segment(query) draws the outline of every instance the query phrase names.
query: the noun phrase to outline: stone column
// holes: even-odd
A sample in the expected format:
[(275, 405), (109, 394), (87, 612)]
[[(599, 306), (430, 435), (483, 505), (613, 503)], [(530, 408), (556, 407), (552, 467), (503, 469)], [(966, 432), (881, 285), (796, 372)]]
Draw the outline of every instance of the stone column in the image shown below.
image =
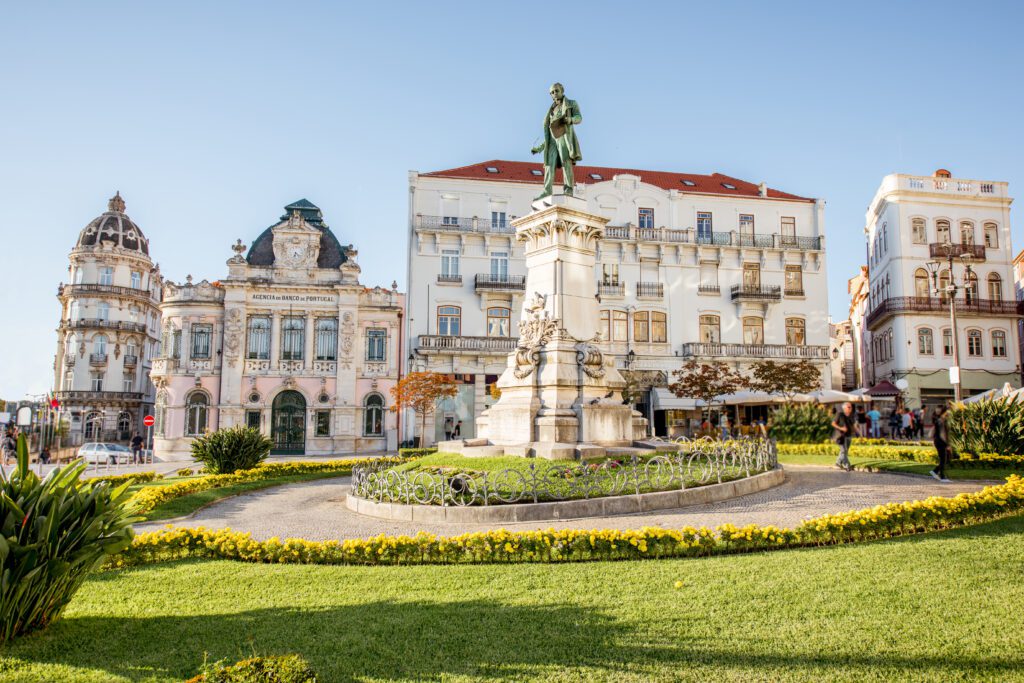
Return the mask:
[(316, 317), (313, 312), (308, 312), (306, 316), (305, 327), (304, 350), (304, 366), (307, 371), (312, 370), (315, 353), (315, 323)]
[(270, 345), (270, 367), (273, 371), (278, 369), (281, 352), (281, 317), (280, 313), (276, 311), (272, 313), (272, 323), (270, 332), (271, 336)]

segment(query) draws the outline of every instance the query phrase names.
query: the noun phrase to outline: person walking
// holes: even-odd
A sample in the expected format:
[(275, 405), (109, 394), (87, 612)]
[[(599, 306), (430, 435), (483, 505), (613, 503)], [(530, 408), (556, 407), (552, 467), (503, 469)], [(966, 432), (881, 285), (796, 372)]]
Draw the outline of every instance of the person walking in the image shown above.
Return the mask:
[(907, 439), (911, 438), (912, 434), (913, 423), (911, 411), (908, 409), (904, 409), (901, 414), (902, 432), (903, 439)]
[(133, 464), (143, 464), (144, 460), (142, 454), (143, 446), (144, 442), (140, 434), (136, 432), (130, 442), (132, 453), (132, 460)]
[(17, 443), (12, 429), (8, 428), (0, 441), (0, 450), (2, 453), (3, 466), (9, 466), (11, 458), (17, 459)]
[(730, 439), (729, 430), (729, 420), (727, 415), (725, 411), (722, 411), (720, 415), (719, 425), (720, 429), (720, 436), (722, 441)]
[(462, 421), (458, 420), (455, 424), (454, 428), (452, 432), (452, 439), (459, 439), (461, 436), (461, 431)]
[(946, 464), (949, 460), (949, 432), (946, 426), (946, 406), (940, 406), (935, 409), (935, 413), (932, 419), (933, 430), (932, 435), (932, 441), (935, 445), (935, 451), (939, 457), (939, 463), (929, 474), (940, 481), (944, 484), (950, 483), (946, 476)]
[(841, 410), (837, 414), (831, 425), (834, 429), (832, 440), (839, 445), (839, 454), (835, 466), (848, 472), (853, 469), (848, 456), (849, 447), (852, 440), (855, 427), (855, 419), (853, 415), (853, 407), (851, 403), (847, 402), (842, 404)]
[(867, 415), (870, 422), (870, 436), (873, 438), (880, 438), (881, 434), (881, 413), (873, 406)]

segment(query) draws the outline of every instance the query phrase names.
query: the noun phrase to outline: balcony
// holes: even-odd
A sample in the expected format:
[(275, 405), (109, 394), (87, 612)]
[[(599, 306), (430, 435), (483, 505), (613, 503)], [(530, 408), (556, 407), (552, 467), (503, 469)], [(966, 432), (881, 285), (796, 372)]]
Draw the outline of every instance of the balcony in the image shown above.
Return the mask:
[(747, 233), (741, 234), (735, 231), (696, 231), (692, 228), (682, 229), (656, 228), (643, 228), (628, 226), (606, 226), (603, 239), (610, 240), (639, 241), (675, 244), (679, 243), (729, 247), (767, 248), (786, 250), (814, 251), (823, 249), (821, 236), (808, 236), (786, 235), (779, 233), (751, 234)]
[(754, 344), (710, 343), (687, 343), (682, 345), (681, 356), (691, 358), (721, 358), (791, 359), (828, 360), (829, 347), (825, 345)]
[(90, 357), (90, 364), (92, 365), (99, 366), (106, 365), (108, 357), (106, 353), (91, 353), (89, 359)]
[(716, 296), (720, 295), (721, 291), (720, 285), (716, 284), (700, 283), (698, 286), (698, 294), (707, 295), (712, 295)]
[(517, 292), (521, 292), (525, 291), (525, 276), (521, 275), (515, 275), (475, 274), (475, 289), (478, 293), (482, 291)]
[(731, 289), (731, 300), (734, 302), (741, 302), (745, 301), (756, 302), (777, 302), (781, 300), (781, 287), (778, 285), (734, 285)]
[(157, 303), (150, 290), (119, 286), (96, 284), (70, 284), (59, 287), (57, 296), (108, 295), (126, 297), (152, 303)]
[[(949, 315), (949, 299), (937, 297), (892, 297), (884, 300), (866, 316), (865, 323), (869, 329), (891, 316), (906, 313), (936, 313), (942, 315)], [(996, 316), (1021, 317), (1024, 313), (1024, 302), (1008, 301), (974, 298), (968, 301), (958, 296), (955, 302), (956, 312), (963, 315), (974, 316)]]
[(97, 328), (122, 330), (141, 333), (145, 333), (146, 329), (145, 324), (141, 323), (126, 321), (113, 321), (95, 318), (82, 318), (75, 320), (68, 320), (63, 322), (64, 328)]
[(603, 297), (623, 297), (625, 293), (624, 290), (624, 283), (620, 282), (612, 283), (602, 283), (598, 283), (598, 294)]
[(437, 283), (443, 285), (462, 285), (462, 276), (457, 274), (455, 275), (447, 275), (439, 274), (437, 277)]
[(643, 298), (650, 299), (659, 299), (664, 297), (664, 284), (659, 282), (636, 282), (636, 297), (639, 299)]
[(421, 353), (428, 355), (443, 353), (494, 355), (504, 355), (514, 350), (518, 342), (518, 338), (504, 337), (456, 336), (434, 335), (419, 335), (417, 350)]
[(140, 401), (144, 399), (144, 394), (140, 392), (89, 391), (61, 391), (56, 394), (59, 401), (63, 404), (72, 404), (99, 401)]
[(935, 258), (943, 259), (950, 255), (955, 258), (966, 256), (976, 261), (986, 261), (986, 256), (985, 247), (982, 245), (966, 244), (940, 243), (931, 243), (929, 246), (930, 257)]
[(474, 217), (432, 216), (417, 214), (414, 219), (414, 225), (417, 230), (443, 232), (505, 234), (515, 234), (515, 229), (510, 222), (514, 216), (506, 220), (493, 221), (489, 219)]
[(136, 355), (126, 354), (124, 357), (123, 364), (127, 367), (132, 366), (136, 366), (138, 362), (138, 356)]
[(803, 288), (787, 287), (784, 290), (784, 295), (787, 297), (805, 297), (805, 292)]

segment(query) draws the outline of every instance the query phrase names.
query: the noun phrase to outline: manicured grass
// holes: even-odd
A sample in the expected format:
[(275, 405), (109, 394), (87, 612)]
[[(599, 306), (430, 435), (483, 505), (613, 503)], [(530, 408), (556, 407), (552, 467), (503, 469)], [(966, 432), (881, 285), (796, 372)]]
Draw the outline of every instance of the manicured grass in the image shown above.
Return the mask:
[(12, 683), (55, 682), (179, 681), (193, 674), (205, 656), (235, 660), (256, 651), (262, 654), (298, 653), (309, 660), (324, 681), (515, 680), (590, 681), (865, 681), (1024, 680), (1019, 608), (1024, 601), (1024, 515), (966, 529), (877, 543), (703, 559), (548, 565), (369, 567), (274, 565), (191, 561), (99, 574), (87, 582), (62, 619), (46, 631), (11, 643), (0, 655), (0, 678)]
[[(850, 462), (858, 469), (866, 469), (927, 475), (935, 465), (910, 461), (876, 459), (854, 456), (850, 456)], [(1013, 474), (1022, 475), (1021, 469), (993, 468), (955, 468), (947, 467), (946, 472), (948, 478), (956, 480), (1003, 480)], [(837, 456), (827, 455), (784, 455), (780, 454), (778, 459), (781, 464), (804, 464), (809, 465), (832, 466)]]
[[(337, 472), (318, 472), (283, 476), (236, 484), (194, 493), (170, 500), (158, 506), (144, 516), (147, 521), (158, 521), (187, 515), (206, 505), (218, 500), (241, 493), (254, 491), (279, 485), (346, 476)], [(138, 486), (164, 486), (195, 477), (176, 477), (171, 479), (157, 480)]]

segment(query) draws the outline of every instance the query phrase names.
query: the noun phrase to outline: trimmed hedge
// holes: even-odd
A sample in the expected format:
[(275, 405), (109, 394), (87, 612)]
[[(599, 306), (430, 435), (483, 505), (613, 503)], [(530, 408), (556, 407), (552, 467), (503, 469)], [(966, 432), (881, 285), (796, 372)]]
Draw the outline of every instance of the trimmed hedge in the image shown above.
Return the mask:
[(306, 661), (297, 654), (278, 656), (252, 657), (230, 665), (220, 662), (204, 665), (202, 672), (185, 683), (317, 683), (317, 676)]
[(951, 466), (962, 468), (986, 468), (1009, 469), (1024, 469), (1024, 456), (1020, 455), (1001, 455), (990, 453), (983, 453), (976, 456), (971, 454), (963, 454), (956, 460), (952, 461)]
[(418, 458), (434, 454), (438, 452), (437, 447), (427, 447), (423, 448), (399, 448), (399, 457), (404, 458)]
[(264, 563), (374, 565), (522, 562), (546, 563), (603, 560), (694, 557), (731, 553), (838, 544), (929, 532), (993, 520), (1024, 510), (1024, 479), (1014, 474), (1003, 484), (949, 498), (933, 497), (923, 500), (889, 504), (806, 520), (794, 529), (752, 525), (740, 528), (728, 523), (713, 529), (688, 527), (677, 530), (647, 527), (637, 530), (557, 530), (510, 532), (503, 529), (444, 538), (421, 532), (415, 536), (378, 536), (370, 539), (316, 542), (299, 539), (256, 541), (249, 533), (171, 527), (137, 536), (130, 547), (110, 561), (108, 566), (121, 567), (188, 558), (223, 559)]
[(83, 479), (84, 482), (93, 484), (103, 482), (115, 484), (126, 483), (135, 484), (148, 482), (163, 478), (163, 476), (153, 471), (147, 472), (131, 473), (93, 477)]
[[(890, 446), (862, 446), (852, 445), (849, 451), (850, 457), (861, 457), (878, 460), (902, 460), (933, 464), (937, 462), (937, 454), (934, 447), (928, 447), (908, 446), (904, 447)], [(836, 444), (829, 443), (825, 444), (777, 444), (778, 455), (819, 455), (838, 456), (839, 448)]]

